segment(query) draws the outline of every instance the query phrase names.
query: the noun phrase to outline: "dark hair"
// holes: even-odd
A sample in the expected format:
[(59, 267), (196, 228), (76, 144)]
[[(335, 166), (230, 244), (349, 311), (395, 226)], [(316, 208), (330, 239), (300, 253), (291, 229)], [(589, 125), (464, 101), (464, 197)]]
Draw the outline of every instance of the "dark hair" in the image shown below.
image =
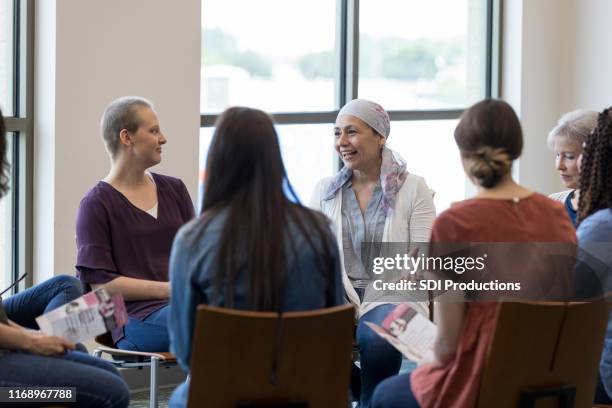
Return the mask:
[(585, 146), (582, 153), (580, 181), (580, 188), (578, 218), (578, 224), (587, 217), (600, 209), (612, 207), (612, 107), (604, 110), (598, 117), (597, 125), (592, 134), (588, 136), (585, 142)]
[[(288, 231), (287, 226), (294, 225), (317, 255), (318, 269), (328, 283), (333, 282), (334, 260), (332, 250), (334, 243), (324, 217), (302, 206), (287, 180), (276, 132), (271, 118), (263, 111), (242, 107), (234, 107), (227, 110), (219, 117), (207, 157), (205, 190), (200, 219), (193, 235), (194, 239), (201, 237), (211, 219), (222, 210), (226, 212), (217, 255), (218, 263), (214, 285), (217, 299), (223, 289), (226, 307), (232, 307), (234, 300), (234, 281), (237, 271), (243, 266), (247, 272), (249, 293), (248, 298), (251, 309), (261, 311), (279, 311), (282, 305), (285, 279), (286, 261), (296, 256), (301, 249), (296, 247), (292, 234)], [(286, 188), (297, 202), (291, 202), (285, 193)], [(288, 246), (294, 253), (285, 253)]]
[(482, 187), (489, 188), (493, 187), (510, 171), (513, 161), (521, 155), (523, 144), (522, 129), (518, 118), (511, 106), (502, 100), (489, 99), (477, 103), (465, 111), (461, 116), (460, 121), (455, 130), (454, 136), (459, 149), (463, 157), (472, 159), (473, 163), (467, 171), (469, 176)]
[(0, 109), (0, 198), (2, 198), (8, 191), (9, 178), (8, 177), (9, 165), (6, 156), (7, 149), (6, 130), (4, 119), (2, 115), (2, 111)]

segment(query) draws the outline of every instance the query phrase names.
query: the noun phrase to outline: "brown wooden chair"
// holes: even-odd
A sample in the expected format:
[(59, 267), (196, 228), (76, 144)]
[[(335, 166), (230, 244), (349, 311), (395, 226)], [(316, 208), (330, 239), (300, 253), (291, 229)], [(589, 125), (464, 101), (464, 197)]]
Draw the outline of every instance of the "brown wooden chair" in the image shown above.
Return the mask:
[(189, 396), (188, 407), (240, 408), (271, 407), (296, 408), (349, 407), (349, 385), (354, 321), (354, 308), (350, 304), (326, 309), (303, 312), (290, 312), (282, 314), (241, 311), (199, 305), (192, 348)]
[(610, 302), (600, 301), (588, 303), (561, 303), (507, 302), (499, 304), (495, 331), (484, 368), (478, 398), (478, 407), (516, 408), (547, 407), (592, 407), (600, 359), (610, 308)]
[(144, 352), (123, 350), (114, 348), (111, 334), (108, 332), (104, 334), (96, 337), (95, 341), (101, 345), (96, 347), (92, 354), (97, 357), (101, 357), (103, 353), (112, 356), (110, 362), (118, 368), (131, 369), (141, 369), (145, 367), (150, 367), (150, 395), (149, 408), (157, 408), (158, 404), (158, 371), (159, 367), (169, 367), (177, 365), (177, 361), (174, 355), (168, 352)]

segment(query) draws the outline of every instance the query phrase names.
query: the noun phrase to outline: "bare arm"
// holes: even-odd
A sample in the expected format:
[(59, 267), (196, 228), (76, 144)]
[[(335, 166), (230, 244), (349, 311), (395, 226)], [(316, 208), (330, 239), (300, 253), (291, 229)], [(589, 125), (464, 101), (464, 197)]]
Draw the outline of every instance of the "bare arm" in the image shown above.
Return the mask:
[(24, 327), (16, 323), (9, 319), (8, 321), (8, 325), (11, 327), (28, 332), (32, 332), (39, 333), (40, 331), (35, 329), (31, 329), (26, 327)]
[(163, 282), (125, 277), (118, 277), (103, 285), (101, 284), (93, 284), (91, 285), (94, 290), (100, 287), (104, 287), (108, 290), (114, 293), (120, 293), (126, 301), (151, 300), (160, 300), (169, 299), (170, 295), (170, 286), (169, 282)]
[(465, 303), (461, 301), (462, 297), (460, 293), (447, 293), (440, 297), (434, 306), (435, 310), (434, 314), (438, 327), (438, 331), (434, 346), (434, 354), (435, 362), (439, 364), (443, 364), (449, 361), (456, 353), (465, 316)]
[(45, 335), (24, 330), (18, 327), (0, 324), (0, 347), (12, 350), (19, 350), (29, 352), (33, 354), (44, 355), (54, 355), (61, 354), (67, 349), (75, 349), (74, 343), (69, 342), (59, 337)]

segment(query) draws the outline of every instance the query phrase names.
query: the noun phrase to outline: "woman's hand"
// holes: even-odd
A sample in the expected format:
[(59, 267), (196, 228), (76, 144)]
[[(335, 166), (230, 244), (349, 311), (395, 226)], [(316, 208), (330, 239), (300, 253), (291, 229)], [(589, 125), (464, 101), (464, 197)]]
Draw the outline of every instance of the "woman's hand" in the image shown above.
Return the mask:
[(164, 300), (165, 299), (169, 299), (171, 294), (171, 289), (170, 282), (159, 282), (162, 284), (161, 287)]
[(75, 344), (60, 337), (47, 335), (40, 332), (24, 332), (26, 335), (26, 340), (24, 346), (24, 351), (39, 355), (50, 356), (63, 354), (67, 350), (71, 350), (75, 349)]
[(105, 284), (93, 284), (90, 286), (95, 290), (103, 286), (111, 294), (116, 293), (120, 293), (123, 297), (125, 301), (134, 301), (158, 299), (169, 299), (171, 290), (170, 289), (170, 283), (166, 281), (159, 281), (145, 280), (120, 276)]
[(440, 365), (440, 362), (436, 360), (435, 354), (433, 350), (428, 350), (425, 354), (421, 359), (417, 361), (417, 366), (432, 364), (433, 365)]
[(461, 336), (461, 332), (465, 318), (466, 306), (463, 301), (464, 297), (462, 292), (454, 291), (446, 291), (443, 295), (439, 296), (434, 305), (435, 311), (436, 321), (438, 328), (433, 351), (435, 359), (441, 364), (445, 364), (455, 356)]

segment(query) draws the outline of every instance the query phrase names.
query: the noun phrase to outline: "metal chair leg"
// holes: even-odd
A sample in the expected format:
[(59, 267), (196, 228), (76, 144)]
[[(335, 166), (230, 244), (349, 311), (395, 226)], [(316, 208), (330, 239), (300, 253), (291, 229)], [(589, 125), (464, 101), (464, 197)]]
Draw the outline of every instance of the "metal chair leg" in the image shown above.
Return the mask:
[(150, 408), (158, 408), (158, 397), (157, 393), (158, 389), (158, 375), (159, 357), (151, 357), (150, 376)]

